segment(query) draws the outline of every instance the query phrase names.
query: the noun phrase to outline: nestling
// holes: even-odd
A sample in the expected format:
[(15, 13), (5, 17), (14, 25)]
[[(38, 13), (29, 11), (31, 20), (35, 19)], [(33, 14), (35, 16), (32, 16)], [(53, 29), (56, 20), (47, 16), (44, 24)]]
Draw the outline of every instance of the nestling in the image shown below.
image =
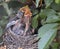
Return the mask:
[(24, 22), (26, 26), (25, 27), (25, 36), (26, 34), (26, 33), (28, 30), (30, 26), (30, 23), (32, 14), (28, 6), (26, 6), (21, 8), (20, 7), (20, 11), (24, 12)]

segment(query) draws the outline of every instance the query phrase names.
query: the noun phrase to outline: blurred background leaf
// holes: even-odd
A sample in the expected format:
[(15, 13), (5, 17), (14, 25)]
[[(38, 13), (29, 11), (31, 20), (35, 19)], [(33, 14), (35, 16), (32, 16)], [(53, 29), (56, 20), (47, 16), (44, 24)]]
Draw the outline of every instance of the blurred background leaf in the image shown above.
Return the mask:
[(60, 0), (55, 0), (56, 5), (57, 4), (60, 4)]
[[(54, 23), (50, 24), (46, 24), (41, 27), (38, 31), (38, 36), (41, 38), (39, 42), (38, 43), (38, 48), (41, 49), (47, 49), (47, 48), (55, 37), (57, 32), (57, 30), (56, 30), (58, 26), (58, 23)], [(54, 28), (55, 28), (55, 29), (54, 30)]]
[(38, 16), (40, 15), (36, 15), (36, 16), (32, 18), (32, 26), (33, 28), (37, 28), (38, 24)]
[(58, 22), (56, 23), (60, 22), (60, 20), (59, 16), (55, 15), (49, 15), (46, 20), (46, 23), (51, 23)]
[(59, 12), (60, 12), (60, 4), (57, 4), (53, 2), (51, 5), (51, 8), (56, 11)]
[(38, 32), (38, 36), (41, 38), (50, 30), (56, 27), (58, 27), (58, 23), (54, 23), (50, 24), (46, 24), (44, 25), (40, 28), (39, 28)]
[(0, 25), (0, 37), (1, 37), (3, 33), (3, 30)]
[(58, 42), (54, 42), (51, 44), (52, 48), (53, 49), (58, 49), (59, 45), (59, 43)]
[(50, 6), (50, 4), (54, 1), (52, 0), (44, 0), (46, 5), (46, 8)]
[(55, 13), (57, 12), (52, 9), (44, 9), (42, 10), (41, 10), (40, 14), (39, 14), (41, 18), (45, 18), (49, 16), (50, 15), (52, 15), (57, 14)]
[(20, 0), (20, 2), (25, 3), (23, 2), (27, 2), (27, 0)]
[(53, 29), (51, 29), (46, 32), (45, 33), (41, 38), (39, 42), (38, 43), (38, 49), (46, 49), (50, 44), (55, 37), (57, 32), (57, 28)]

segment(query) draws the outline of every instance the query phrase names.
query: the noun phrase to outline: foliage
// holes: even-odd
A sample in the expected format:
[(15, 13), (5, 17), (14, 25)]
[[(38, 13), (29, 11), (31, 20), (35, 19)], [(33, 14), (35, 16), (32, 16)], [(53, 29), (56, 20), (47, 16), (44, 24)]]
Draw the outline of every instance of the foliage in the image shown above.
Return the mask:
[(24, 3), (25, 2), (28, 0), (20, 0), (20, 2)]
[(2, 35), (2, 31), (3, 31), (1, 27), (0, 28), (0, 37)]
[(55, 23), (51, 24), (46, 24), (41, 27), (38, 31), (39, 34), (38, 35), (41, 39), (48, 31), (49, 33), (49, 30), (56, 28), (58, 25), (58, 23)]
[[(38, 33), (38, 37), (40, 37), (41, 38), (38, 43), (38, 48), (41, 49), (47, 49), (47, 48), (56, 36), (57, 31), (59, 23), (60, 23), (60, 15), (57, 13), (60, 13), (59, 8), (60, 10), (60, 2), (59, 4), (60, 0), (44, 0), (44, 1), (46, 5), (44, 9), (41, 9), (41, 13), (40, 11), (39, 15), (42, 20), (41, 21), (42, 26), (43, 25), (40, 29), (39, 27)], [(55, 49), (57, 49), (56, 46)], [(37, 2), (39, 3), (38, 0)], [(54, 49), (54, 48), (53, 47), (53, 49)]]
[(4, 32), (5, 27), (8, 22), (8, 17), (6, 16), (2, 16), (0, 22), (0, 44), (3, 44), (1, 43), (2, 41), (2, 37), (1, 37)]
[(55, 42), (56, 43), (52, 43), (52, 49), (58, 49), (59, 43)]
[[(38, 48), (41, 49), (46, 49), (55, 37), (56, 35), (57, 30), (55, 29), (50, 29), (49, 31), (45, 32), (45, 33), (41, 38), (38, 43)], [(40, 33), (42, 33), (41, 31)], [(44, 30), (43, 29), (43, 31), (44, 31)]]
[(4, 30), (6, 25), (8, 21), (8, 17), (6, 16), (2, 16), (0, 22), (0, 38), (3, 33), (3, 29)]
[(50, 6), (50, 4), (54, 1), (52, 0), (44, 0), (46, 5), (46, 8)]
[(32, 22), (32, 26), (33, 28), (37, 28), (38, 24), (38, 16), (37, 14), (34, 18), (33, 16)]
[(55, 3), (60, 4), (60, 0), (55, 0)]

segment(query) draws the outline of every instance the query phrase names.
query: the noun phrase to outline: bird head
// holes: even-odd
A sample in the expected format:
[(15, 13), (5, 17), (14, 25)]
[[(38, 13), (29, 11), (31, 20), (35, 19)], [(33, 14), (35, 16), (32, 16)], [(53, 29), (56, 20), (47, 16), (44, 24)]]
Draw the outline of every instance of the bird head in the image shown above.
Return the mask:
[(29, 9), (28, 5), (25, 6), (21, 8), (20, 7), (20, 11), (24, 12), (24, 16), (27, 17), (31, 17), (32, 15), (30, 8)]

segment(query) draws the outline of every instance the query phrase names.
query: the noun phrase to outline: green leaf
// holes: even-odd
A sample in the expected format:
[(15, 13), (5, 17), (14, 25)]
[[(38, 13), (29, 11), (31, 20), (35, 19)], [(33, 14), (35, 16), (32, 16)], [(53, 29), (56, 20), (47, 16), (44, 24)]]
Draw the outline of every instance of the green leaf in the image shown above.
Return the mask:
[(58, 14), (60, 18), (60, 11)]
[(0, 26), (0, 38), (2, 36), (3, 32), (2, 28)]
[(41, 10), (40, 14), (39, 14), (41, 18), (46, 18), (47, 16), (56, 14), (56, 12), (52, 9), (43, 9), (45, 10)]
[(41, 27), (38, 31), (38, 35), (41, 39), (44, 35), (45, 34), (50, 30), (58, 26), (58, 23), (54, 23), (50, 24), (46, 24)]
[(41, 17), (43, 21), (41, 21), (42, 24), (49, 23), (59, 22), (60, 20), (60, 19), (59, 15), (55, 15), (58, 13), (54, 10), (52, 9), (45, 9), (41, 11), (40, 16)]
[(60, 4), (60, 0), (55, 0), (56, 5), (57, 4)]
[(42, 19), (41, 22), (42, 25), (46, 24), (46, 23), (45, 19)]
[(55, 42), (53, 43), (52, 43), (51, 47), (52, 45), (52, 49), (58, 49), (59, 45), (59, 43)]
[(4, 44), (3, 43), (3, 37), (1, 37), (0, 40), (0, 45)]
[(60, 13), (60, 4), (57, 4), (53, 2), (51, 5), (51, 8), (56, 11), (59, 11)]
[(54, 1), (52, 0), (44, 0), (46, 5), (46, 8), (50, 6), (50, 4)]
[(8, 18), (8, 16), (3, 16), (2, 19), (7, 20)]
[(46, 23), (50, 23), (59, 22), (60, 20), (59, 16), (55, 15), (49, 15), (46, 20)]
[(34, 15), (38, 14), (38, 10), (35, 9), (31, 9), (33, 15)]
[(37, 28), (38, 24), (38, 18), (37, 20), (38, 16), (37, 14), (34, 18), (33, 16), (32, 22), (32, 26), (33, 28)]
[(52, 24), (46, 24), (39, 29), (38, 32), (38, 36), (41, 38), (38, 43), (38, 48), (41, 49), (46, 49), (55, 37), (57, 32), (58, 23), (54, 23)]
[(20, 2), (24, 3), (28, 1), (26, 0), (20, 0)]
[(38, 49), (46, 49), (50, 44), (55, 37), (57, 32), (57, 31), (56, 27), (55, 29), (50, 29), (49, 31), (45, 32), (44, 36), (41, 36), (43, 37), (39, 40), (38, 45)]
[(6, 20), (1, 20), (0, 22), (0, 26), (5, 26), (6, 25), (8, 21)]
[(41, 12), (39, 14), (41, 18), (42, 19), (46, 18), (46, 15), (44, 10), (41, 10)]
[(53, 15), (57, 13), (52, 9), (44, 9), (44, 12), (46, 16), (51, 15)]
[(40, 0), (36, 0), (36, 7), (38, 7)]

